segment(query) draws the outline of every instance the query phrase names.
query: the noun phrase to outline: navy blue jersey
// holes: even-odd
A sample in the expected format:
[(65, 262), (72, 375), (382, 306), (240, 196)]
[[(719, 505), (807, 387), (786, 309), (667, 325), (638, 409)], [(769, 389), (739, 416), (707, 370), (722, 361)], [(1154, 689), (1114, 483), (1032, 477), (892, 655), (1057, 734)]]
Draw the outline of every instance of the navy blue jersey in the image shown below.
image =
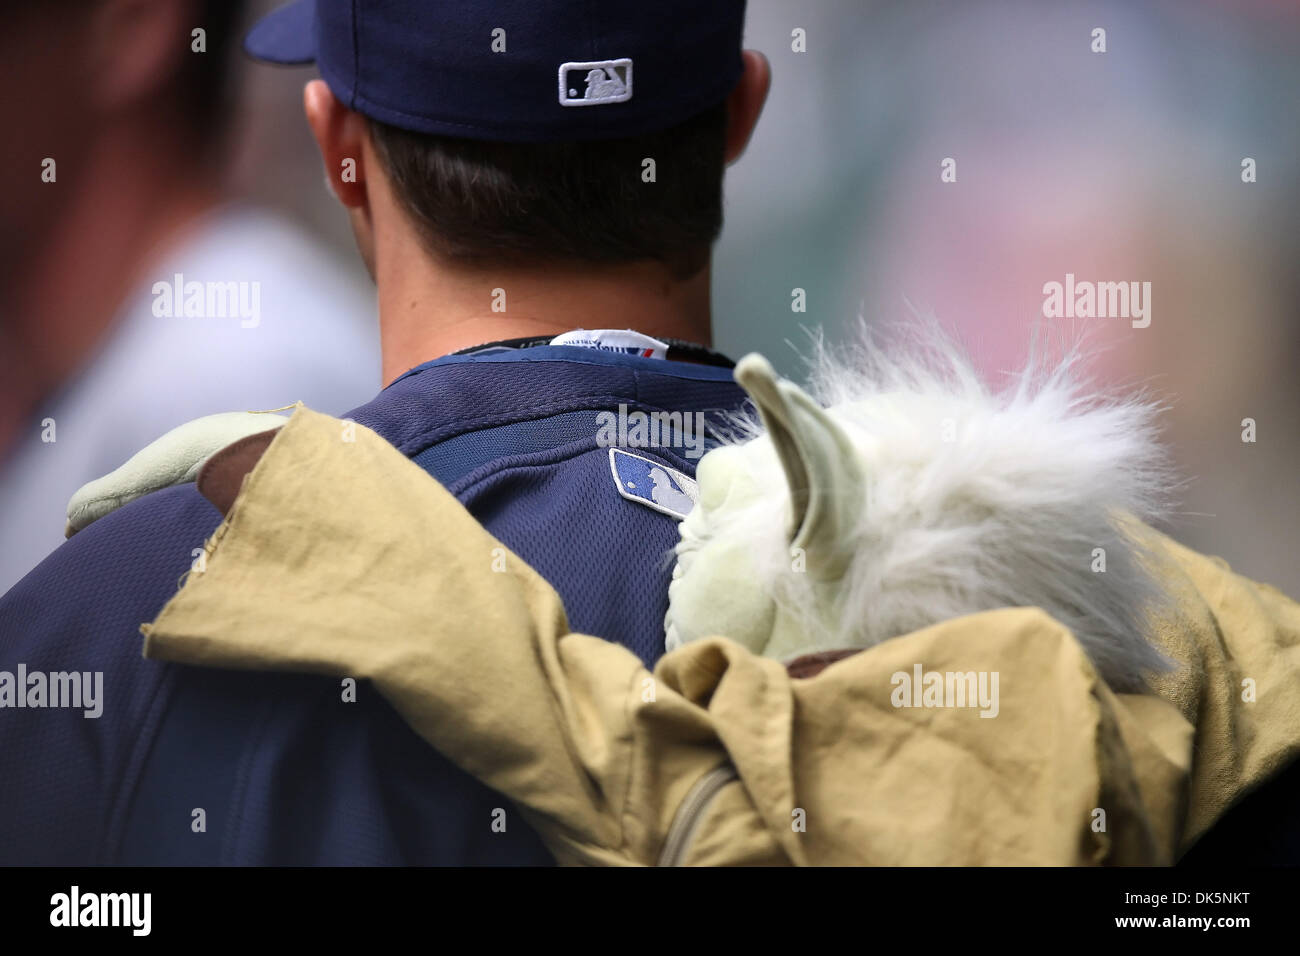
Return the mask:
[[(552, 862), (539, 839), (504, 799), (452, 765), (421, 740), (377, 693), (364, 683), (350, 703), (336, 680), (319, 676), (218, 671), (144, 660), (139, 625), (156, 617), (221, 519), (190, 483), (148, 495), (82, 530), (0, 599), (0, 671), (103, 673), (101, 715), (88, 718), (81, 708), (0, 707), (0, 864), (523, 864)], [(713, 414), (737, 411), (745, 397), (725, 368), (557, 346), (441, 358), (412, 370), (348, 417), (373, 429), (445, 484), (492, 533), (544, 575), (561, 594), (574, 629), (617, 640), (650, 664), (659, 656), (676, 521), (668, 512), (620, 491), (601, 429), (611, 412)], [(635, 455), (691, 475), (697, 448), (635, 447)]]

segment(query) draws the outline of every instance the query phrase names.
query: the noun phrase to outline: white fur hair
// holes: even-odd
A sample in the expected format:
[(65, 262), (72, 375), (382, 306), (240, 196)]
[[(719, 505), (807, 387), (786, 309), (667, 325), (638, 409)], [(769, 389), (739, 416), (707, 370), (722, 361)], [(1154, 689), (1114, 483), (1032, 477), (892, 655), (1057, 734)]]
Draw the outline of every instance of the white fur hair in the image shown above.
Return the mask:
[[(817, 635), (808, 650), (868, 646), (957, 616), (1008, 606), (1038, 606), (1072, 630), (1106, 682), (1117, 691), (1141, 691), (1147, 674), (1170, 666), (1148, 640), (1152, 619), (1166, 605), (1155, 562), (1130, 517), (1146, 523), (1164, 518), (1176, 483), (1157, 436), (1156, 419), (1162, 407), (1145, 393), (1112, 398), (1084, 386), (1079, 372), (1086, 356), (1077, 340), (1054, 362), (1037, 341), (1025, 366), (997, 389), (983, 383), (964, 352), (933, 320), (924, 320), (904, 337), (903, 347), (884, 348), (864, 329), (857, 345), (831, 348), (814, 336), (809, 391), (849, 436), (865, 475), (864, 503), (850, 531), (851, 559), (835, 590), (837, 608), (814, 610), (827, 597), (811, 574), (793, 572), (789, 555), (790, 497), (778, 470), (760, 499), (721, 518), (711, 533), (736, 537), (755, 558), (759, 587), (799, 621), (830, 621), (834, 633)], [(741, 427), (732, 444), (754, 438), (763, 431), (756, 419)]]

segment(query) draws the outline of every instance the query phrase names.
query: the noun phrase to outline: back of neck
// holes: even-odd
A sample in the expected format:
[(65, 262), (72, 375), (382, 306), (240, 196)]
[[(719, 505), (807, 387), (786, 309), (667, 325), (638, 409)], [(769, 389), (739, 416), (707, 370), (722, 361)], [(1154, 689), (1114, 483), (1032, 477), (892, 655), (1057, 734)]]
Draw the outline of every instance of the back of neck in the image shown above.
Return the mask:
[(710, 270), (707, 266), (688, 280), (675, 280), (661, 264), (651, 262), (616, 265), (521, 267), (470, 266), (430, 261), (422, 251), (385, 262), (381, 256), (377, 269), (384, 380), (386, 384), (416, 365), (452, 352), (493, 341), (527, 337), (554, 336), (573, 329), (628, 328), (659, 338), (672, 338), (711, 345)]

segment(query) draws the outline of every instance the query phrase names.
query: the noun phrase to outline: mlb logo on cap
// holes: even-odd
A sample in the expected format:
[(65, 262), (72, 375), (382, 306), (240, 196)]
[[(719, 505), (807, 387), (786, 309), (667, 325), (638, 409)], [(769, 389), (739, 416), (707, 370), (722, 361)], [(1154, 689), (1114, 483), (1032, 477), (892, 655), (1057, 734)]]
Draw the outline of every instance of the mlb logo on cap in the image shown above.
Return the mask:
[[(632, 97), (632, 60), (624, 58), (619, 60), (566, 63), (559, 67), (559, 102), (565, 106), (582, 106), (624, 102)], [(577, 75), (585, 74), (581, 87), (570, 86), (570, 73)], [(578, 88), (583, 88), (583, 92), (579, 95)]]
[(336, 97), (349, 108), (381, 122), (415, 132), (499, 142), (561, 142), (629, 137), (668, 129), (723, 102), (741, 76), (744, 0), (650, 0), (646, 2), (571, 0), (299, 0), (270, 13), (248, 33), (244, 49), (258, 59), (285, 64), (315, 63)]

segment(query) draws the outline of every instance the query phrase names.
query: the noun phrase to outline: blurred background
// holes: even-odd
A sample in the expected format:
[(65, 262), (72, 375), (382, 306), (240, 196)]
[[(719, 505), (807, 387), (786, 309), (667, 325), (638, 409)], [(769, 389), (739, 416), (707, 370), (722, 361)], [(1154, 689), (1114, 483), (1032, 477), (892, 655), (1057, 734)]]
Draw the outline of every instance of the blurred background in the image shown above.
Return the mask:
[[(870, 2), (866, 0), (750, 0), (746, 44), (767, 53), (773, 69), (772, 95), (749, 150), (728, 175), (726, 228), (715, 259), (715, 346), (733, 356), (759, 349), (789, 376), (799, 378), (807, 329), (822, 328), (833, 342), (852, 335), (857, 323), (907, 319), (911, 305), (959, 332), (990, 380), (1022, 361), (1034, 326), (1078, 331), (1080, 320), (1043, 318), (1044, 283), (1065, 279), (1151, 282), (1151, 324), (1139, 330), (1126, 319), (1092, 319), (1087, 332), (1103, 350), (1094, 371), (1105, 385), (1147, 385), (1169, 404), (1165, 433), (1188, 483), (1172, 533), (1194, 548), (1222, 556), (1241, 572), (1300, 596), (1300, 513), (1296, 506), (1300, 445), (1300, 232), (1300, 5), (1292, 0), (1168, 0), (1164, 2)], [(267, 254), (331, 285), (316, 309), (336, 314), (325, 342), (348, 341), (361, 382), (341, 368), (312, 380), (335, 382), (316, 404), (339, 413), (378, 387), (370, 284), (354, 254), (344, 214), (326, 192), (321, 165), (301, 114), (301, 89), (311, 72), (252, 64), (229, 50), (230, 79), (238, 97), (225, 115), (226, 159), (217, 172), (224, 189), (253, 208), (270, 211), (312, 245)], [(0, 473), (5, 548), (15, 539), (14, 492)], [(256, 0), (235, 14), (245, 25), (277, 3)], [(281, 402), (309, 396), (285, 378)], [(955, 159), (956, 182), (941, 182), (941, 161)], [(1242, 160), (1255, 160), (1257, 182), (1242, 182)], [(806, 313), (790, 309), (795, 288), (806, 290)], [(1256, 421), (1256, 442), (1241, 441), (1244, 418)], [(1093, 52), (1096, 28), (1105, 29), (1105, 53)], [(795, 30), (804, 30), (806, 50), (791, 49)], [(128, 453), (149, 440), (122, 435)], [(9, 55), (22, 55), (11, 30)], [(195, 416), (177, 407), (176, 422)]]
[[(1092, 319), (1087, 332), (1104, 351), (1094, 372), (1105, 384), (1149, 386), (1173, 407), (1163, 420), (1177, 465), (1189, 481), (1171, 532), (1194, 549), (1221, 555), (1240, 572), (1300, 596), (1300, 195), (1300, 5), (1292, 0), (1178, 0), (1174, 2), (896, 2), (751, 0), (747, 44), (767, 52), (773, 63), (773, 93), (750, 150), (730, 174), (727, 227), (717, 260), (716, 327), (718, 346), (731, 353), (760, 348), (788, 373), (798, 373), (803, 323), (823, 326), (829, 336), (848, 334), (859, 314), (870, 323), (908, 317), (908, 302), (959, 332), (989, 378), (1023, 360), (1033, 324), (1070, 328), (1079, 321), (1043, 319), (1043, 285), (1072, 273), (1080, 280), (1151, 282), (1152, 311), (1148, 329), (1121, 319)], [(807, 288), (808, 313), (790, 314), (791, 287)], [(807, 29), (808, 53), (790, 52), (795, 27)], [(957, 182), (940, 182), (940, 162), (956, 159)], [(1257, 182), (1243, 184), (1241, 163), (1248, 156), (1256, 161)], [(1092, 53), (1094, 28), (1106, 30), (1106, 53)], [(1244, 418), (1256, 420), (1256, 443), (1242, 443)]]

